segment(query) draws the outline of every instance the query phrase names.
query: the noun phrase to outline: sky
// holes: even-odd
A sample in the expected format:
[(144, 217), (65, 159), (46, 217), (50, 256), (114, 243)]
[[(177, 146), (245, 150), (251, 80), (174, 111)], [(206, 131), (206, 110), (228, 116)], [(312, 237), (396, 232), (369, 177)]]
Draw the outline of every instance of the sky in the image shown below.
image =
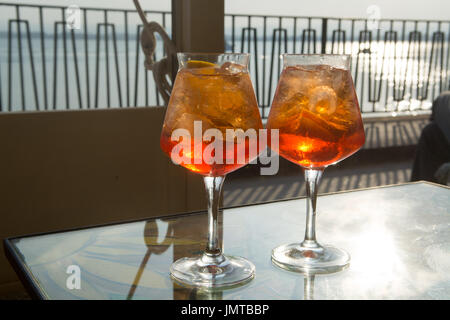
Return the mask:
[[(380, 18), (445, 20), (450, 20), (450, 0), (225, 0), (225, 13), (232, 13), (286, 15), (305, 16), (363, 18), (375, 13), (379, 13)], [(131, 8), (135, 8), (132, 0), (42, 0), (2, 0), (2, 2), (65, 5), (75, 4), (81, 7)], [(142, 6), (148, 10), (165, 10), (170, 11), (171, 7), (171, 0), (140, 0)]]

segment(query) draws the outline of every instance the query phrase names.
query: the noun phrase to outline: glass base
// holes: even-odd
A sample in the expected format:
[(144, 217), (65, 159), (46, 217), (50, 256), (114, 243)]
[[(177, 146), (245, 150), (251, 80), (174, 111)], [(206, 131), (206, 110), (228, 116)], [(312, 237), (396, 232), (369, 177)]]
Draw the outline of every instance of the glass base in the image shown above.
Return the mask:
[(322, 246), (318, 245), (312, 246), (308, 246), (298, 243), (282, 245), (272, 250), (272, 260), (275, 265), (287, 270), (305, 273), (312, 273), (317, 274), (332, 273), (340, 271), (348, 267), (350, 260), (350, 255), (343, 250), (330, 246)]
[(241, 257), (218, 255), (211, 255), (204, 253), (201, 257), (187, 258), (182, 258), (176, 261), (171, 265), (170, 272), (171, 276), (176, 280), (180, 282), (191, 286), (208, 287), (220, 287), (231, 286), (244, 283), (254, 278), (255, 266), (247, 260)]

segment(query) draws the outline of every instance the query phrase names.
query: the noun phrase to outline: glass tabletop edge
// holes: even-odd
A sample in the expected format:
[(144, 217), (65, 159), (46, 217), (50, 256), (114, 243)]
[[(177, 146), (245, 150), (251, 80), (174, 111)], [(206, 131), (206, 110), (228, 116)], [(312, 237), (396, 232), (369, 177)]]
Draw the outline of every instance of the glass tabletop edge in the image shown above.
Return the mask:
[(34, 276), (30, 269), (26, 265), (9, 238), (3, 239), (3, 244), (4, 252), (5, 256), (12, 267), (25, 289), (32, 299), (44, 300), (48, 300), (49, 298), (39, 284), (39, 282)]

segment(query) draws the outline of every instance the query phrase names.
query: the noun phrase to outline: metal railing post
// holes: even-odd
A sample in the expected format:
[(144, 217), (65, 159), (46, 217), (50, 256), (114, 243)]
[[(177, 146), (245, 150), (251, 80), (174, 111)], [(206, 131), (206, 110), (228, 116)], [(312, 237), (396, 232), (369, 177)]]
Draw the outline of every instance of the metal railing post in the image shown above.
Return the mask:
[(328, 18), (322, 18), (322, 24), (321, 41), (321, 53), (324, 54), (326, 53), (327, 34), (327, 30)]

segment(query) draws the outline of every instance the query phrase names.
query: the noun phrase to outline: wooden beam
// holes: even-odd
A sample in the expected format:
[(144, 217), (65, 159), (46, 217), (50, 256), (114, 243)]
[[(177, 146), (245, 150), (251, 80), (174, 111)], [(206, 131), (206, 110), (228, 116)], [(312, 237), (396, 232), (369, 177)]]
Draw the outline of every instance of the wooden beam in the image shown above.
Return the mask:
[(224, 0), (172, 0), (172, 38), (177, 46), (177, 50), (181, 52), (224, 52)]

